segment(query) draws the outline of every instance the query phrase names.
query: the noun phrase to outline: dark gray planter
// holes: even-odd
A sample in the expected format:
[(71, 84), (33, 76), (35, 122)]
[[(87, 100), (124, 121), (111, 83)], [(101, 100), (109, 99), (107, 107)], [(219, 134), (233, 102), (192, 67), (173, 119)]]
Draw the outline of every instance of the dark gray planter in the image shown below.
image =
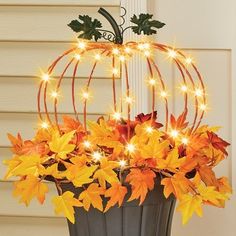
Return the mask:
[[(163, 194), (163, 186), (160, 185), (160, 178), (156, 178), (155, 187), (153, 191), (149, 192), (143, 204), (139, 206), (139, 201), (125, 202), (121, 208), (115, 207), (111, 208), (107, 213), (103, 213), (91, 207), (88, 213), (82, 208), (75, 208), (75, 224), (68, 223), (70, 236), (171, 236), (171, 227), (173, 214), (175, 206), (175, 199), (173, 195), (166, 199)], [(78, 196), (82, 190), (79, 188), (75, 189), (70, 185), (63, 185), (63, 191), (69, 190), (73, 192)], [(129, 190), (125, 200), (130, 196), (130, 188)]]

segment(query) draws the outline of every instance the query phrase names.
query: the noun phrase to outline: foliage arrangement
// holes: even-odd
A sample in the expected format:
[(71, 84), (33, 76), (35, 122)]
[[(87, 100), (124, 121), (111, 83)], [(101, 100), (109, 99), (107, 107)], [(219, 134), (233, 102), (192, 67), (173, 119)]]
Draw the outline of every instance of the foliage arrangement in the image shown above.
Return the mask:
[[(87, 212), (92, 207), (104, 212), (117, 205), (121, 207), (124, 201), (138, 200), (142, 205), (148, 193), (156, 187), (163, 188), (163, 193), (167, 199), (172, 193), (179, 202), (177, 210), (181, 212), (184, 225), (194, 213), (202, 217), (202, 205), (212, 205), (218, 207), (224, 207), (225, 202), (231, 194), (231, 188), (226, 177), (217, 178), (214, 169), (228, 154), (226, 149), (229, 144), (216, 134), (219, 128), (206, 125), (200, 125), (207, 107), (205, 88), (201, 75), (190, 57), (186, 57), (182, 52), (164, 44), (141, 42), (128, 42), (123, 45), (123, 34), (126, 29), (121, 29), (104, 9), (99, 9), (100, 13), (108, 19), (114, 30), (113, 38), (108, 38), (113, 43), (103, 43), (79, 41), (77, 45), (62, 54), (49, 66), (47, 73), (43, 74), (38, 93), (38, 113), (43, 126), (37, 130), (32, 140), (23, 140), (20, 134), (15, 137), (10, 134), (8, 136), (12, 144), (13, 158), (4, 162), (9, 167), (5, 178), (16, 177), (20, 178), (14, 183), (14, 195), (27, 205), (35, 198), (42, 204), (48, 191), (48, 181), (55, 182), (59, 195), (52, 198), (56, 214), (64, 214), (70, 222), (75, 223), (74, 212), (74, 207), (83, 207)], [(97, 122), (87, 120), (87, 102), (90, 96), (90, 87), (94, 72), (102, 57), (111, 59), (110, 71), (112, 80), (114, 114), (107, 117), (100, 117)], [(132, 120), (131, 111), (134, 102), (130, 85), (127, 61), (135, 54), (141, 55), (149, 68), (148, 85), (151, 89), (151, 102), (152, 112), (145, 115), (141, 113)], [(184, 100), (184, 111), (177, 117), (169, 115), (167, 89), (163, 77), (154, 57), (155, 53), (163, 54), (169, 58), (179, 71), (182, 79), (181, 90)], [(75, 80), (77, 69), (82, 57), (86, 58), (86, 52), (95, 52), (92, 69), (87, 79), (87, 83), (82, 93), (84, 122), (79, 120), (75, 100)], [(74, 111), (75, 119), (69, 116), (63, 116), (63, 122), (58, 122), (58, 93), (68, 68), (74, 64), (72, 79), (72, 104)], [(72, 21), (69, 25), (74, 31), (80, 33), (79, 38), (99, 40), (106, 37), (101, 30), (102, 26), (101, 22), (88, 16), (79, 16), (79, 20)], [(163, 27), (163, 23), (151, 19), (153, 15), (145, 14), (131, 17), (131, 22), (136, 24), (130, 27), (135, 33), (148, 35), (156, 33), (156, 29)], [(47, 102), (47, 87), (57, 63), (63, 58), (68, 56), (70, 60), (57, 81), (53, 94), (54, 114), (54, 122), (48, 111)], [(125, 72), (125, 97), (117, 98), (115, 78), (123, 68)], [(165, 122), (160, 123), (155, 110), (156, 104), (156, 98), (159, 91), (161, 99), (164, 103)], [(189, 100), (194, 102), (194, 117), (192, 122), (187, 121), (187, 117)], [(63, 184), (71, 184), (82, 191), (78, 197), (72, 191), (63, 191)], [(157, 179), (161, 179), (161, 186), (155, 185)], [(122, 109), (118, 108), (118, 100), (122, 100), (121, 105)], [(195, 73), (195, 77), (191, 73), (190, 67)]]
[[(156, 121), (156, 115), (152, 119), (151, 114), (147, 115), (139, 114), (132, 123), (132, 136), (127, 146), (127, 123), (125, 119), (119, 122), (110, 119), (106, 120), (102, 117), (96, 122), (89, 121), (89, 134), (87, 135), (81, 123), (68, 116), (64, 116), (64, 122), (60, 126), (61, 134), (55, 126), (47, 129), (39, 129), (32, 140), (23, 141), (20, 135), (16, 137), (9, 134), (9, 138), (13, 146), (12, 150), (15, 154), (13, 158), (6, 162), (8, 169), (6, 177), (16, 176), (20, 178), (14, 185), (14, 195), (19, 197), (20, 201), (28, 205), (35, 196), (40, 203), (44, 203), (45, 195), (48, 191), (47, 183), (42, 181), (49, 176), (54, 180), (61, 195), (53, 197), (56, 213), (63, 213), (70, 221), (74, 223), (74, 207), (83, 207), (88, 211), (91, 206), (105, 212), (111, 207), (117, 204), (121, 206), (127, 191), (127, 185), (131, 185), (132, 193), (128, 201), (138, 199), (141, 205), (148, 192), (153, 190), (156, 176), (162, 177), (161, 183), (164, 187), (164, 194), (167, 199), (171, 193), (179, 200), (178, 210), (183, 214), (183, 224), (187, 222), (194, 212), (200, 216), (202, 215), (202, 204), (213, 205), (219, 207), (224, 207), (225, 200), (229, 197), (231, 190), (228, 181), (225, 177), (217, 178), (213, 170), (227, 155), (226, 148), (229, 144), (220, 138), (215, 132), (218, 128), (212, 128), (205, 125), (198, 128), (194, 134), (188, 137), (188, 144), (183, 144), (180, 139), (174, 139), (167, 133), (161, 130), (162, 125)], [(186, 117), (184, 113), (177, 118), (171, 117), (171, 128), (180, 130), (183, 136), (187, 135), (189, 131), (187, 127)], [(83, 187), (84, 191), (76, 199), (71, 191), (67, 191), (63, 193), (60, 187), (60, 183), (72, 183), (76, 187)], [(102, 206), (104, 198), (108, 199), (106, 206)], [(127, 173), (125, 179), (123, 173)]]

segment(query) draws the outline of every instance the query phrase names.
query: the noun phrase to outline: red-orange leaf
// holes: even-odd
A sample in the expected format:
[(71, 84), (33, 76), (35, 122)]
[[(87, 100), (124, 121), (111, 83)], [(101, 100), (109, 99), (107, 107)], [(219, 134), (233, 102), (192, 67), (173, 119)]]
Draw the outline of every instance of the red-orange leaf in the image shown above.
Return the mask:
[(211, 132), (207, 131), (208, 139), (209, 141), (215, 149), (222, 151), (225, 155), (229, 155), (228, 154), (226, 150), (226, 147), (230, 145), (231, 144), (222, 139), (217, 135), (213, 132)]
[(119, 207), (122, 205), (124, 198), (127, 192), (127, 188), (119, 183), (113, 183), (111, 187), (105, 191), (105, 197), (110, 197), (109, 201), (108, 202), (104, 211), (104, 212), (108, 211), (111, 207), (118, 203)]
[(74, 131), (74, 130), (78, 132), (84, 131), (82, 124), (77, 120), (74, 119), (68, 116), (63, 116), (63, 123), (62, 130), (67, 133), (68, 132)]
[(188, 122), (186, 122), (187, 110), (186, 110), (176, 119), (172, 114), (170, 118), (171, 128), (173, 129), (180, 130), (184, 129), (188, 126)]
[(152, 170), (148, 169), (144, 170), (136, 169), (131, 169), (130, 173), (128, 174), (126, 178), (126, 182), (129, 182), (132, 187), (132, 192), (131, 196), (128, 201), (131, 201), (135, 199), (139, 199), (140, 197), (140, 204), (142, 204), (145, 199), (148, 190), (152, 190), (154, 187), (154, 179), (156, 175), (155, 174)]

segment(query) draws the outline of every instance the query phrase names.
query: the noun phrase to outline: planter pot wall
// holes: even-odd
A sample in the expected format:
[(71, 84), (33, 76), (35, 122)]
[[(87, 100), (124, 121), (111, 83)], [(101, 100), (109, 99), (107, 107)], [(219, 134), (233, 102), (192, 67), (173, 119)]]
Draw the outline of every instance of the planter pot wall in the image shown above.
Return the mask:
[[(154, 191), (149, 192), (143, 204), (139, 207), (139, 201), (126, 202), (130, 195), (130, 189), (128, 189), (128, 193), (121, 208), (115, 207), (111, 208), (107, 213), (103, 213), (91, 207), (88, 213), (82, 208), (75, 208), (75, 224), (68, 223), (70, 236), (171, 236), (171, 227), (173, 214), (175, 206), (175, 199), (173, 195), (166, 199), (163, 194), (163, 188), (160, 184), (160, 179), (156, 180)], [(78, 188), (76, 189), (70, 185), (63, 185), (63, 191), (69, 190), (73, 192), (78, 196), (82, 189)]]

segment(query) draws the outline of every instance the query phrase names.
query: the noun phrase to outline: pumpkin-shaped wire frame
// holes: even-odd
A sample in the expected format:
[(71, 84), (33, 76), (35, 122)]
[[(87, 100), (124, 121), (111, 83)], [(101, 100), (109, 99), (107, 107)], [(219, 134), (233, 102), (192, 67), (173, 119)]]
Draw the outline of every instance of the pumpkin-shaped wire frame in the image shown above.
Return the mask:
[[(188, 91), (190, 87), (194, 97), (194, 112), (193, 121), (188, 123), (192, 124), (189, 130), (189, 134), (193, 133), (200, 125), (206, 109), (206, 92), (202, 77), (192, 60), (179, 50), (175, 50), (173, 47), (153, 42), (128, 42), (122, 45), (118, 45), (113, 43), (93, 42), (82, 40), (77, 45), (66, 51), (55, 60), (49, 67), (46, 73), (42, 75), (42, 79), (40, 83), (37, 97), (38, 115), (44, 127), (51, 125), (56, 125), (60, 131), (58, 116), (58, 92), (60, 91), (62, 82), (69, 67), (73, 67), (73, 73), (71, 77), (71, 98), (74, 114), (78, 121), (78, 113), (76, 105), (76, 91), (75, 82), (81, 57), (85, 58), (87, 53), (92, 52), (96, 52), (91, 70), (88, 74), (85, 88), (84, 88), (82, 104), (83, 108), (83, 123), (85, 131), (87, 131), (86, 123), (87, 121), (87, 111), (90, 88), (91, 83), (94, 77), (94, 73), (99, 64), (102, 57), (106, 57), (110, 58), (112, 71), (111, 72), (112, 85), (111, 86), (113, 97), (113, 109), (114, 111), (113, 118), (119, 120), (122, 116), (118, 107), (118, 101), (122, 99), (117, 97), (117, 93), (116, 78), (117, 74), (123, 75), (126, 89), (125, 94), (125, 105), (121, 105), (124, 111), (124, 108), (127, 115), (128, 139), (130, 139), (131, 110), (134, 102), (131, 95), (132, 88), (130, 87), (130, 83), (128, 61), (136, 54), (142, 54), (144, 61), (147, 65), (149, 73), (149, 86), (151, 86), (151, 112), (153, 117), (155, 111), (157, 91), (157, 81), (160, 86), (162, 99), (164, 103), (165, 111), (165, 119), (163, 122), (165, 132), (170, 132), (169, 128), (170, 116), (168, 100), (165, 81), (157, 62), (154, 57), (158, 53), (162, 53), (169, 57), (180, 73), (182, 80), (182, 85), (181, 89), (183, 93), (184, 101), (184, 105), (183, 112), (188, 113), (190, 102)], [(58, 63), (66, 56), (70, 56), (69, 62), (67, 63), (57, 81), (53, 96), (54, 98), (54, 122), (50, 116), (48, 109), (48, 84)], [(192, 69), (190, 73), (190, 65)]]

